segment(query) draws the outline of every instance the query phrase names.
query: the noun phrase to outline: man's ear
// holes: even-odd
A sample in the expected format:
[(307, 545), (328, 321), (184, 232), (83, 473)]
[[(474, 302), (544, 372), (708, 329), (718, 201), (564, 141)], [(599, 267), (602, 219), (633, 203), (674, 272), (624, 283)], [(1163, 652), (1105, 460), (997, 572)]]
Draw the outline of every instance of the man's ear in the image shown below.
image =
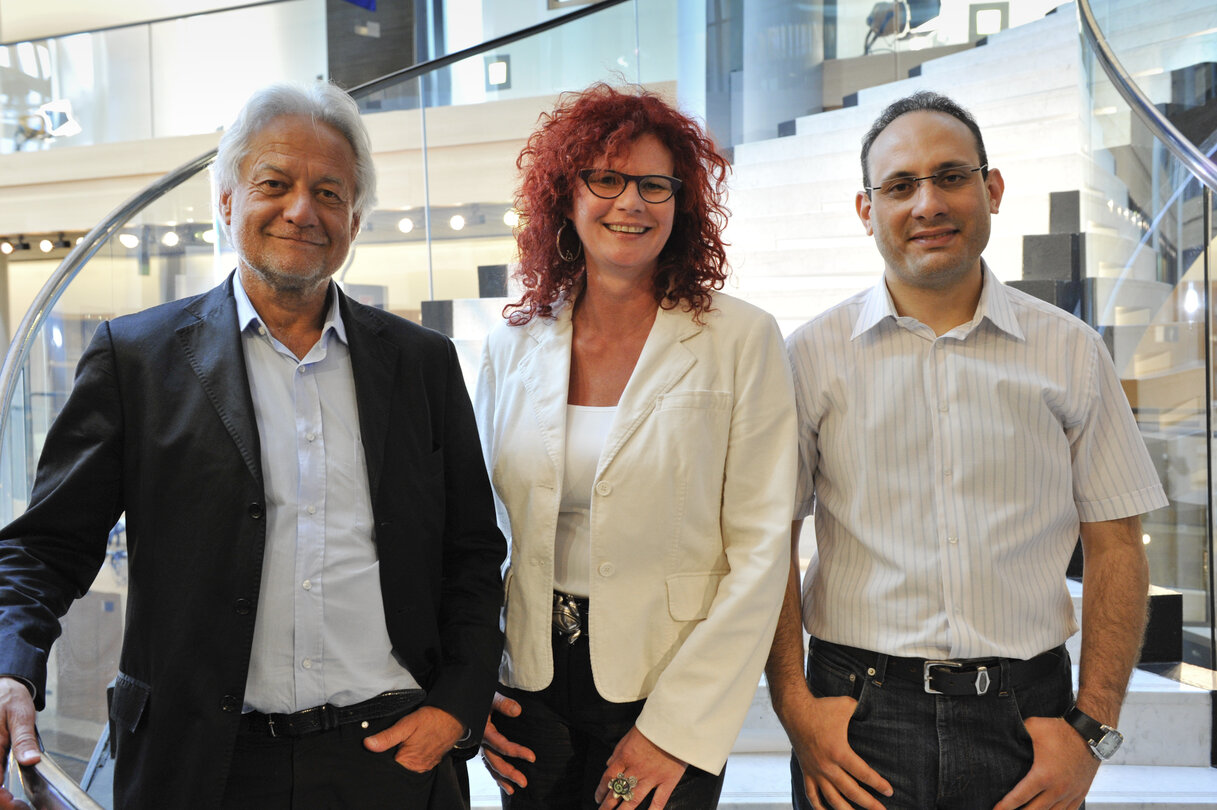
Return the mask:
[(871, 200), (866, 191), (858, 191), (855, 199), (857, 213), (865, 229), (868, 236), (873, 236), (873, 230), (870, 216), (871, 204)]
[(221, 218), (226, 225), (231, 225), (231, 213), (232, 207), (231, 203), (232, 191), (222, 191), (219, 196), (218, 208)]
[(1004, 191), (1004, 179), (998, 169), (990, 169), (988, 175), (985, 179), (985, 186), (987, 190), (989, 198), (989, 210), (991, 214), (997, 214)]
[(353, 214), (352, 216), (351, 237), (352, 241), (354, 240), (360, 231), (361, 219), (358, 214)]

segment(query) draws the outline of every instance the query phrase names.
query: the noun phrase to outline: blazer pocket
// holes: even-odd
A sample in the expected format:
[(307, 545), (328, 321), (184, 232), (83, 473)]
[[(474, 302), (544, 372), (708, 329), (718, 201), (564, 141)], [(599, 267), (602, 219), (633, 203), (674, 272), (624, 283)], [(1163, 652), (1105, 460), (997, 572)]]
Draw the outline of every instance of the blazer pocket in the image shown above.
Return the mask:
[(730, 410), (732, 406), (732, 393), (727, 391), (702, 390), (670, 391), (659, 398), (658, 409), (662, 411), (681, 409), (708, 410)]
[(109, 708), (110, 720), (114, 727), (133, 734), (138, 726), (150, 697), (151, 687), (147, 684), (131, 677), (119, 671), (116, 678), (111, 703)]
[(666, 580), (670, 615), (674, 620), (682, 622), (697, 621), (705, 618), (716, 595), (720, 581), (727, 572), (680, 573), (668, 576)]

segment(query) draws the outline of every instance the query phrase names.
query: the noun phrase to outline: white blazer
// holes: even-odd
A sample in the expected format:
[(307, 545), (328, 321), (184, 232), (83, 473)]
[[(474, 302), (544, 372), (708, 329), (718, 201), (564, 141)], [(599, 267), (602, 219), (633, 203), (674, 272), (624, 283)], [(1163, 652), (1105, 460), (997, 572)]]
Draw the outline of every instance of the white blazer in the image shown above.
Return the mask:
[[(788, 576), (790, 520), (797, 467), (797, 433), (791, 377), (782, 338), (773, 317), (751, 305), (719, 293), (701, 326), (684, 309), (660, 310), (621, 399), (597, 468), (590, 505), (590, 656), (596, 688), (613, 703), (647, 699), (636, 726), (661, 749), (705, 771), (720, 772), (743, 723), (769, 651)], [(562, 492), (572, 330), (569, 304), (552, 319), (537, 318), (521, 328), (500, 324), (487, 339), (474, 403), (494, 487), (500, 527), (511, 544), (505, 581), (505, 650), (499, 677), (506, 685), (535, 692), (552, 681), (551, 625), (555, 535)]]

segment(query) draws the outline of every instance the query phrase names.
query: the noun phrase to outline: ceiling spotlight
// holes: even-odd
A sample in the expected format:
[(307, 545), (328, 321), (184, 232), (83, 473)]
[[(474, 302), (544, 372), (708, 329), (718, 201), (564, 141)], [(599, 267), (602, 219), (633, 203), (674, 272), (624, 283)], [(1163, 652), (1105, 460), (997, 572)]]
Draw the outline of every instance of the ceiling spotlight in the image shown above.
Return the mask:
[(11, 254), (14, 250), (14, 244), (10, 241), (6, 240), (0, 243), (0, 253), (7, 255)]
[(514, 228), (518, 227), (520, 219), (519, 212), (512, 207), (505, 212), (502, 218), (503, 223), (510, 228)]
[(169, 230), (165, 232), (161, 239), (163, 245), (167, 247), (176, 247), (180, 242), (180, 237), (176, 231)]
[(400, 219), (397, 224), (397, 228), (401, 233), (406, 234), (411, 233), (415, 226), (414, 221), (408, 216)]
[(466, 218), (458, 214), (452, 216), (449, 220), (449, 224), (452, 230), (459, 231), (465, 227), (466, 223)]
[(40, 250), (44, 253), (48, 253), (52, 251), (55, 246), (53, 242), (49, 239), (44, 238), (39, 242), (39, 246)]
[(204, 242), (208, 244), (215, 244), (217, 238), (215, 229), (209, 229), (202, 232), (201, 237)]
[(129, 249), (137, 248), (140, 243), (138, 236), (130, 233), (121, 233), (118, 237), (119, 242), (125, 247)]

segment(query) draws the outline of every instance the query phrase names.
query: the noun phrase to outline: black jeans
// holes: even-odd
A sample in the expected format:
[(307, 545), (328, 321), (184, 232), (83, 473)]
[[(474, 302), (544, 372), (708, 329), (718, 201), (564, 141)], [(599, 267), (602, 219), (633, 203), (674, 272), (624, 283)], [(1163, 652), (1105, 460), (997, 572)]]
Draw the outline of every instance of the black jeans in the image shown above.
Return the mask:
[[(535, 764), (513, 759), (509, 761), (527, 777), (527, 788), (517, 788), (512, 796), (501, 792), (503, 810), (594, 810), (598, 805), (593, 798), (608, 761), (618, 741), (632, 728), (646, 701), (614, 704), (600, 696), (593, 682), (586, 628), (583, 636), (572, 645), (561, 635), (554, 633), (554, 677), (549, 687), (536, 693), (500, 686), (500, 692), (519, 702), (523, 710), (517, 719), (495, 714), (494, 723), (507, 739), (531, 748), (536, 756)], [(724, 778), (689, 766), (669, 800), (666, 810), (711, 810), (716, 807)], [(635, 806), (640, 809), (650, 807), (650, 797)]]
[[(1063, 652), (1052, 674), (1033, 683), (1017, 686), (1005, 682), (985, 696), (945, 696), (926, 693), (922, 685), (868, 672), (868, 668), (834, 647), (813, 642), (808, 661), (807, 683), (814, 697), (856, 696), (858, 703), (848, 728), (848, 742), (853, 750), (892, 785), (895, 794), (890, 799), (876, 794), (887, 810), (970, 810), (993, 807), (1029, 770), (1033, 757), (1032, 743), (1023, 720), (1029, 716), (1061, 717), (1072, 703), (1072, 676), (1069, 655)], [(791, 765), (795, 808), (812, 810), (804, 795), (802, 774), (793, 755)]]

